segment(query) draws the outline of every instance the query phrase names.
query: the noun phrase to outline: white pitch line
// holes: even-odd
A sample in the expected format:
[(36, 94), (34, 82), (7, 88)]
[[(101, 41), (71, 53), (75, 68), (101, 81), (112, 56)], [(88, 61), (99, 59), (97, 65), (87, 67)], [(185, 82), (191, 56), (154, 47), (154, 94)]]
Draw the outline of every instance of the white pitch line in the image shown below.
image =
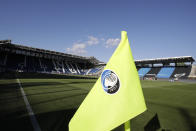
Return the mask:
[(17, 79), (17, 81), (19, 85), (23, 98), (26, 105), (27, 110), (30, 117), (30, 119), (34, 129), (34, 131), (41, 131), (40, 127), (37, 121), (33, 111), (29, 103), (25, 93), (23, 89), (19, 79)]

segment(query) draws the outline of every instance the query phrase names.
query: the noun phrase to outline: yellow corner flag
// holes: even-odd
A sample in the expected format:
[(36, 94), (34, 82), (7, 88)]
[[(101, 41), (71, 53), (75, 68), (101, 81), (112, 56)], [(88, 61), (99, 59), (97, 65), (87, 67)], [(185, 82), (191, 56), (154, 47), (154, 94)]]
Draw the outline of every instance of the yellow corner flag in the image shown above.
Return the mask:
[(132, 118), (138, 115), (146, 110), (146, 107), (140, 82), (137, 71), (131, 51), (126, 31), (121, 31), (121, 41), (119, 45), (115, 51), (110, 59), (101, 75), (83, 102), (80, 106), (71, 120), (69, 124), (69, 131), (108, 131), (113, 129), (126, 122)]

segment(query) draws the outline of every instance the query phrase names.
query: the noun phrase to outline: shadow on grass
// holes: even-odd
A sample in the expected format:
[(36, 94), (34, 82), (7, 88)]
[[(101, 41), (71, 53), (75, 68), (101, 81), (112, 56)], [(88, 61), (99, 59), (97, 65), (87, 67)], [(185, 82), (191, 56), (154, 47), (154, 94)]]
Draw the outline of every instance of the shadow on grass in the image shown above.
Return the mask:
[[(69, 87), (69, 84), (82, 84), (87, 83), (85, 84), (92, 83), (96, 83), (92, 81), (80, 81), (76, 82), (72, 81), (74, 82), (68, 82), (64, 83), (58, 82), (21, 82), (23, 88), (33, 87), (36, 86), (52, 86), (52, 87), (60, 85), (65, 85), (64, 87), (64, 89), (67, 84)], [(44, 88), (46, 87), (42, 87)], [(59, 88), (58, 86), (57, 88)]]
[[(25, 88), (37, 86), (52, 86), (52, 87), (60, 85), (65, 85), (64, 83), (56, 82), (30, 82), (28, 83), (21, 83), (23, 88)], [(9, 83), (11, 84), (4, 83), (6, 84), (0, 84), (0, 93), (8, 93), (12, 90), (19, 90), (19, 86), (18, 83)], [(39, 88), (38, 88), (39, 90), (41, 89)]]
[(9, 118), (5, 119), (1, 118), (0, 121), (1, 124), (0, 125), (1, 125), (0, 128), (2, 131), (4, 130), (5, 131), (33, 131), (33, 128), (30, 121), (29, 116), (26, 116), (13, 118), (13, 115), (12, 118)]
[(148, 121), (149, 122), (145, 125), (144, 130), (145, 131), (156, 131), (161, 128), (160, 121), (159, 123), (158, 115), (156, 114), (150, 119), (152, 120)]
[(69, 110), (53, 111), (55, 112), (44, 113), (36, 115), (37, 120), (40, 125), (42, 131), (68, 131), (68, 126), (69, 122), (75, 113), (76, 111), (76, 109), (67, 109)]
[[(53, 112), (37, 114), (35, 116), (42, 131), (68, 131), (68, 126), (69, 122), (74, 114), (76, 110), (77, 109), (70, 109), (66, 110), (56, 111)], [(33, 128), (30, 119), (28, 115), (22, 116), (19, 115), (18, 112), (13, 112), (15, 113), (10, 114), (10, 116), (5, 117), (1, 117), (0, 120), (1, 126), (1, 130), (10, 131), (15, 131), (13, 130), (22, 131), (33, 131)]]
[(16, 105), (18, 106), (8, 108), (9, 106), (7, 108), (2, 107), (4, 106), (6, 107), (7, 105), (7, 103), (6, 102), (1, 104), (0, 117), (0, 130), (5, 131), (33, 131), (33, 127), (32, 126), (28, 115), (27, 114), (26, 108), (24, 104), (23, 105), (23, 100), (19, 99), (20, 103), (16, 103), (20, 105)]
[[(45, 86), (43, 87), (30, 89), (27, 90), (33, 90), (52, 89), (66, 88), (70, 87), (77, 88), (79, 88), (71, 85), (74, 84), (81, 84), (79, 85), (83, 84), (87, 84), (94, 83), (92, 84), (96, 83), (92, 81), (83, 81), (79, 82), (81, 81), (76, 82), (72, 81), (74, 82), (68, 82), (64, 83), (58, 82), (22, 82), (21, 84), (24, 89), (30, 87), (41, 86)], [(81, 87), (80, 89), (82, 89)]]
[(19, 86), (18, 87), (17, 83), (13, 83), (7, 84), (8, 83), (2, 84), (0, 82), (0, 91), (3, 92), (9, 91), (13, 89), (17, 89)]
[[(22, 98), (22, 97), (19, 85), (17, 84), (19, 83), (13, 83), (7, 84), (8, 83), (4, 84), (0, 84), (0, 96), (5, 96), (6, 97), (2, 97), (2, 98), (0, 97), (0, 101), (0, 102), (5, 100), (7, 101), (11, 100), (11, 101), (15, 99), (17, 100), (18, 98)], [(63, 83), (53, 82), (35, 82), (37, 83), (31, 82), (33, 83), (26, 83), (24, 84), (25, 88), (29, 87), (42, 85), (43, 86), (49, 86), (54, 85), (52, 86), (61, 84)], [(40, 88), (37, 88), (37, 90), (40, 90)], [(12, 94), (15, 93), (14, 95)]]
[(196, 131), (196, 124), (195, 126), (194, 121), (189, 114), (185, 109), (179, 108), (179, 110), (184, 117), (186, 121), (190, 128), (190, 131)]
[[(77, 89), (72, 89), (68, 90), (64, 90), (54, 91), (46, 92), (38, 93), (34, 93), (26, 95), (27, 96), (42, 95), (44, 95), (56, 93), (61, 93), (70, 91), (74, 91), (79, 90), (83, 91), (85, 90)], [(23, 99), (23, 97), (21, 96), (16, 96), (18, 97), (13, 96), (13, 97), (0, 98), (0, 104), (3, 103), (5, 103), (5, 100), (7, 104), (10, 103), (15, 103), (15, 102), (19, 100), (17, 99)], [(85, 91), (85, 93), (83, 94), (85, 94), (89, 93)]]
[[(80, 96), (84, 96), (84, 99), (87, 94), (87, 92), (84, 93), (79, 93), (72, 95), (60, 97), (52, 99), (47, 100), (34, 103), (30, 104), (33, 106), (40, 105), (38, 104), (43, 104), (56, 101), (61, 100), (67, 99)], [(82, 99), (81, 97), (80, 99)]]
[[(22, 83), (22, 85), (23, 89), (36, 91), (33, 93), (29, 93), (25, 95), (27, 96), (38, 95), (42, 95), (49, 94), (65, 92), (69, 91), (75, 91), (79, 90), (83, 91), (88, 92), (87, 90), (83, 90), (82, 88), (75, 87), (67, 84), (78, 84), (82, 82), (69, 82), (69, 83), (51, 82), (28, 82), (26, 83)], [(19, 85), (16, 83), (13, 83), (9, 84), (0, 84), (0, 95), (5, 95), (6, 93), (6, 97), (0, 98), (0, 102), (6, 100), (6, 102), (12, 102), (16, 101), (19, 97), (22, 98), (22, 96), (20, 95), (16, 96), (15, 94), (14, 96), (11, 94), (9, 93), (13, 93), (14, 90), (15, 92), (20, 94), (20, 92)], [(34, 87), (36, 86), (45, 86), (47, 87), (34, 88), (32, 89), (28, 87)], [(84, 83), (90, 83), (88, 82), (83, 82)], [(60, 87), (57, 86), (61, 85), (60, 86)], [(38, 91), (37, 93), (35, 92)], [(42, 91), (43, 90), (45, 91)]]

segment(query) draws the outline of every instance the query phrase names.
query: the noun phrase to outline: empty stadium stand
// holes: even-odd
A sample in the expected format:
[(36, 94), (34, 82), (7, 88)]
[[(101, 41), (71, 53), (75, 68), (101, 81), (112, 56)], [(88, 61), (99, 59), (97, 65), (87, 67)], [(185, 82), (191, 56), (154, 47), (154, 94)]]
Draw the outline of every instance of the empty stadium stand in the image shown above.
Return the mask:
[(155, 68), (151, 68), (151, 70), (145, 75), (154, 74), (156, 75), (160, 72), (161, 68), (159, 67), (153, 67)]
[[(101, 65), (101, 64), (105, 65), (105, 63), (98, 61), (96, 58), (92, 57), (85, 57), (69, 54), (63, 53), (47, 50), (20, 45), (11, 43), (11, 40), (2, 40), (4, 41), (0, 41), (0, 72), (10, 71), (25, 72), (31, 72), (48, 73), (69, 74), (85, 75), (88, 70), (96, 66), (97, 65)], [(91, 73), (95, 73), (98, 71), (94, 71)]]
[(140, 68), (138, 72), (138, 73), (140, 77), (144, 77), (150, 70), (152, 68)]
[[(137, 67), (139, 76), (143, 78), (143, 79), (146, 77), (153, 77), (161, 79), (175, 79), (173, 78), (181, 79), (194, 78), (196, 75), (196, 67), (193, 65), (192, 65), (195, 60), (190, 56), (183, 56), (181, 57), (162, 58), (152, 59), (140, 60), (136, 60), (135, 62), (136, 66)], [(159, 66), (156, 66), (157, 65)]]
[(160, 78), (170, 78), (170, 77), (174, 71), (175, 67), (163, 67), (163, 69), (162, 67), (160, 71), (157, 75), (157, 77)]
[(174, 78), (178, 75), (182, 75), (181, 78), (187, 78), (189, 75), (191, 71), (192, 67), (193, 66), (186, 66), (182, 67), (175, 67), (175, 69), (172, 74), (170, 78)]
[(98, 74), (102, 73), (102, 71), (104, 67), (105, 66), (100, 66), (98, 67), (97, 67), (90, 69), (85, 73), (88, 75), (100, 75)]

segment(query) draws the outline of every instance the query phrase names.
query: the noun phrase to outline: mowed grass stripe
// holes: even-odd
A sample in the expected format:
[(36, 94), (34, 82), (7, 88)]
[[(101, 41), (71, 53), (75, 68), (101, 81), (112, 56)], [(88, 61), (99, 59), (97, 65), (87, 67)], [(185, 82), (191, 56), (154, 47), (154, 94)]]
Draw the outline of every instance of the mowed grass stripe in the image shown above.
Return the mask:
[[(53, 80), (44, 79), (40, 81), (40, 79), (21, 79), (21, 82), (29, 101), (30, 102), (35, 113), (52, 112), (50, 111), (65, 109), (70, 109), (77, 108), (87, 94), (90, 88), (92, 88), (93, 84), (94, 84), (95, 80), (89, 79), (91, 80), (79, 79), (51, 79)], [(38, 84), (41, 83), (41, 86)]]

